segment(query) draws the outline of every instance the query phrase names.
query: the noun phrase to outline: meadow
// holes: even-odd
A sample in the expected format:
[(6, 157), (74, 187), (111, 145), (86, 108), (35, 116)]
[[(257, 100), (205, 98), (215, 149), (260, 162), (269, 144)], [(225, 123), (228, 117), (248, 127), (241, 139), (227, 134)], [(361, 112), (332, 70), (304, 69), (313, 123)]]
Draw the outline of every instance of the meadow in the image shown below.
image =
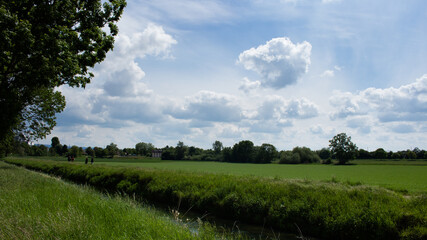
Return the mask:
[[(79, 161), (72, 163), (57, 161), (8, 158), (7, 162), (55, 175), (82, 184), (88, 184), (102, 191), (119, 192), (143, 198), (150, 201), (170, 205), (180, 205), (184, 209), (191, 209), (204, 213), (214, 214), (222, 218), (270, 227), (287, 232), (298, 233), (299, 229), (305, 234), (326, 239), (422, 239), (427, 237), (427, 197), (421, 193), (405, 195), (381, 188), (354, 183), (331, 181), (321, 181), (286, 179), (278, 177), (238, 176), (234, 174), (204, 173), (197, 171), (185, 171), (148, 168), (111, 166), (98, 161), (93, 165), (86, 166)], [(127, 159), (129, 163), (138, 159)], [(265, 165), (252, 165), (256, 167)], [(113, 159), (107, 161), (111, 163)]]
[[(110, 158), (95, 159), (95, 164), (101, 164), (113, 166), (139, 167), (146, 168), (174, 170), (205, 173), (229, 174), (243, 176), (251, 176), (268, 177), (286, 179), (300, 179), (320, 181), (330, 181), (354, 184), (362, 184), (374, 186), (378, 186), (405, 193), (416, 193), (418, 192), (427, 193), (427, 161), (423, 160), (415, 161), (400, 160), (400, 161), (385, 160), (381, 161), (365, 160), (356, 160), (351, 162), (352, 165), (344, 165), (304, 164), (293, 165), (285, 164), (260, 164), (238, 163), (209, 162), (191, 161), (166, 161), (157, 159), (137, 157), (131, 158), (125, 158), (120, 157), (112, 159)], [(58, 161), (65, 161), (65, 158), (43, 158), (33, 158), (36, 159), (54, 159)], [(84, 162), (84, 158), (78, 158), (76, 162)]]
[(144, 206), (130, 198), (125, 196), (102, 194), (87, 186), (80, 186), (68, 183), (46, 175), (26, 170), (0, 161), (0, 239), (124, 239), (231, 239), (244, 239), (245, 237), (237, 234), (221, 233), (206, 223), (194, 222), (192, 228), (148, 206)]

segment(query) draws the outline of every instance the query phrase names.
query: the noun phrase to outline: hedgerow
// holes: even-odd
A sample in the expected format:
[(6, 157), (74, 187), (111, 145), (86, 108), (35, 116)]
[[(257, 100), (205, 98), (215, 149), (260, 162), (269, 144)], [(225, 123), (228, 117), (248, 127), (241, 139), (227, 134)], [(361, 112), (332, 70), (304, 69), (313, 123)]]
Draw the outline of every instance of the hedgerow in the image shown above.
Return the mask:
[(23, 166), (27, 168), (59, 176), (77, 183), (91, 185), (101, 190), (118, 191), (140, 197), (151, 201), (175, 206), (179, 202), (182, 208), (189, 208), (203, 212), (208, 212), (220, 217), (243, 222), (269, 226), (279, 230), (298, 233), (298, 228), (306, 235), (329, 239), (427, 239), (427, 197), (424, 195), (405, 198), (401, 194), (380, 188), (359, 185), (353, 186), (346, 184), (330, 182), (319, 182), (299, 180), (289, 180), (254, 177), (213, 174), (207, 174), (149, 169), (87, 165), (50, 161), (14, 159), (6, 159), (7, 162)]

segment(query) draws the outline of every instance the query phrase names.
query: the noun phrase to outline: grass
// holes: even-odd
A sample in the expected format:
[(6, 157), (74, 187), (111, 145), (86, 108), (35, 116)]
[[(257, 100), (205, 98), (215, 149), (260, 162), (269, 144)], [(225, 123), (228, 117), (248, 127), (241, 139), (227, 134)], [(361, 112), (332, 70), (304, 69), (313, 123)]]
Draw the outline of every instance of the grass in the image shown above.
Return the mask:
[(209, 225), (200, 225), (196, 232), (168, 217), (164, 214), (148, 207), (144, 207), (125, 197), (101, 194), (86, 186), (79, 186), (67, 183), (52, 177), (29, 171), (0, 161), (0, 239), (131, 239), (206, 239), (239, 238), (239, 236), (217, 234)]
[[(363, 160), (358, 160), (351, 162), (356, 165), (341, 166), (337, 165), (307, 164), (294, 165), (264, 164), (227, 163), (217, 162), (174, 161), (163, 161), (158, 159), (148, 158), (112, 158), (99, 159), (95, 158), (95, 165), (102, 164), (113, 166), (137, 167), (195, 172), (225, 174), (229, 174), (243, 176), (252, 176), (269, 177), (285, 179), (300, 179), (322, 181), (330, 181), (377, 186), (397, 191), (411, 193), (427, 193), (427, 161), (406, 161), (402, 160), (398, 161), (388, 160), (383, 161)], [(63, 161), (66, 158), (58, 158), (44, 157), (35, 159), (51, 159)], [(76, 162), (84, 162), (84, 158), (78, 158)]]
[(201, 172), (161, 170), (143, 168), (110, 166), (102, 165), (86, 166), (80, 163), (74, 163), (17, 159), (7, 159), (6, 161), (53, 174), (81, 183), (88, 183), (100, 189), (125, 192), (131, 195), (135, 194), (150, 200), (167, 204), (174, 205), (178, 202), (184, 207), (215, 214), (219, 216), (234, 220), (269, 226), (289, 232), (296, 231), (296, 225), (306, 234), (327, 239), (419, 239), (427, 238), (427, 198), (424, 194), (405, 197), (398, 193), (379, 188), (361, 185), (335, 183), (336, 181), (323, 182), (306, 180), (288, 180), (279, 178), (245, 177), (232, 175), (199, 173)]

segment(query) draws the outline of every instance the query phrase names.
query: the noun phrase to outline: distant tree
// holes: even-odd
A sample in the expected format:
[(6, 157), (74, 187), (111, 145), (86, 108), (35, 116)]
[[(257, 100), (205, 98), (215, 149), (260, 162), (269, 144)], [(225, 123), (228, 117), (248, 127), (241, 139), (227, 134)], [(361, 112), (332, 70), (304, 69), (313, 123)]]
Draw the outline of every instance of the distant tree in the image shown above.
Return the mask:
[(254, 157), (255, 159), (254, 152), (254, 143), (248, 140), (243, 140), (245, 141), (241, 141), (233, 146), (232, 153), (232, 162), (254, 162)]
[(331, 153), (329, 149), (327, 148), (322, 148), (322, 149), (318, 151), (318, 156), (322, 159), (324, 160), (329, 158), (331, 157)]
[(223, 148), (223, 146), (222, 142), (221, 142), (217, 140), (212, 144), (212, 148), (215, 154), (220, 154)]
[(417, 157), (417, 155), (412, 151), (408, 149), (406, 152), (405, 158), (408, 159), (416, 159)]
[(86, 151), (87, 156), (94, 156), (94, 151), (91, 147), (87, 147), (89, 148), (86, 148), (85, 153)]
[(108, 144), (110, 145), (107, 145), (106, 149), (105, 149), (107, 153), (107, 155), (111, 157), (111, 158), (115, 157), (113, 156), (118, 154), (118, 150), (119, 150), (116, 144), (112, 143)]
[(387, 157), (387, 153), (383, 148), (379, 148), (373, 152), (374, 158), (377, 159), (386, 159)]
[(128, 155), (132, 155), (136, 154), (136, 152), (135, 148), (124, 148), (123, 151), (123, 155), (128, 156)]
[(398, 152), (394, 152), (391, 156), (392, 159), (401, 159), (402, 157)]
[(197, 150), (197, 148), (193, 146), (190, 146), (188, 149), (188, 155), (191, 156), (195, 155)]
[(95, 157), (99, 158), (103, 158), (103, 157), (107, 156), (107, 151), (104, 149), (100, 147), (94, 147), (93, 151), (94, 150)]
[(175, 154), (175, 149), (172, 147), (170, 147), (166, 146), (166, 147), (162, 149), (162, 153), (161, 158), (163, 160), (174, 160), (176, 159)]
[(60, 153), (58, 153), (62, 156), (69, 154), (68, 153), (68, 146), (64, 144), (61, 149)]
[(352, 142), (351, 141), (351, 137), (349, 136), (347, 137), (346, 133), (340, 133), (335, 136), (330, 140), (328, 141), (330, 142), (329, 146), (333, 155), (334, 155), (339, 162), (339, 164), (344, 164), (350, 160), (354, 159), (356, 156), (357, 150), (357, 146)]
[(177, 144), (176, 148), (175, 149), (175, 159), (177, 160), (181, 160), (183, 159), (185, 155), (186, 147), (183, 142), (179, 141)]
[(222, 161), (227, 162), (232, 162), (232, 148), (230, 147), (225, 147), (224, 149), (223, 147), (222, 154)]
[(136, 154), (144, 156), (150, 156), (155, 147), (154, 146), (154, 145), (150, 143), (140, 142), (135, 145), (135, 148)]
[(358, 152), (358, 158), (361, 159), (371, 159), (372, 157), (371, 153), (370, 152), (363, 149), (359, 149)]
[(294, 153), (291, 151), (282, 151), (281, 153), (280, 151), (279, 163), (282, 164), (300, 164), (301, 162), (300, 156), (298, 153)]
[(51, 147), (54, 148), (58, 145), (60, 145), (60, 143), (59, 138), (55, 136), (55, 138), (54, 136), (51, 140)]
[(293, 154), (298, 154), (299, 156), (300, 163), (315, 163), (320, 162), (320, 158), (315, 152), (311, 151), (311, 149), (307, 147), (295, 147), (292, 151)]
[(422, 159), (424, 158), (425, 150), (421, 150), (417, 147), (415, 147), (412, 151), (416, 154), (416, 158), (418, 159)]
[(73, 145), (69, 150), (69, 154), (74, 157), (77, 157), (81, 155), (81, 153), (79, 147), (75, 145)]
[(264, 143), (259, 148), (257, 152), (257, 157), (256, 155), (255, 162), (258, 163), (270, 163), (277, 157), (278, 153), (275, 147), (276, 146), (274, 146), (270, 144)]

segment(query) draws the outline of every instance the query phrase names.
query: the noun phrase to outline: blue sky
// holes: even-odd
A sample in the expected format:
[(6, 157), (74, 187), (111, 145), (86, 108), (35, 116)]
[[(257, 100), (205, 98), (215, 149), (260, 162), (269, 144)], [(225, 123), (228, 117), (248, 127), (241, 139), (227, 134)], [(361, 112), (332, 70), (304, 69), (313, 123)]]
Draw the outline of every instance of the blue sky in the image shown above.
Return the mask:
[(58, 88), (66, 96), (67, 106), (64, 112), (58, 115), (57, 125), (50, 136), (38, 142), (48, 144), (53, 136), (58, 136), (63, 144), (104, 147), (113, 141), (120, 147), (134, 147), (137, 142), (152, 142), (157, 148), (183, 141), (187, 145), (209, 148), (216, 139), (228, 147), (241, 140), (251, 140), (256, 144), (271, 143), (281, 150), (302, 146), (318, 149), (328, 146), (328, 140), (338, 133), (345, 131), (360, 148), (371, 150), (382, 147), (388, 150), (402, 150), (417, 147), (427, 150), (427, 2), (422, 0), (403, 1), (291, 0), (254, 0), (228, 1), (210, 0), (202, 1), (184, 0), (178, 1), (158, 0), (130, 1), (119, 24), (120, 33), (116, 39), (114, 51), (109, 53), (105, 61), (94, 68), (95, 78), (85, 90), (65, 87)]

